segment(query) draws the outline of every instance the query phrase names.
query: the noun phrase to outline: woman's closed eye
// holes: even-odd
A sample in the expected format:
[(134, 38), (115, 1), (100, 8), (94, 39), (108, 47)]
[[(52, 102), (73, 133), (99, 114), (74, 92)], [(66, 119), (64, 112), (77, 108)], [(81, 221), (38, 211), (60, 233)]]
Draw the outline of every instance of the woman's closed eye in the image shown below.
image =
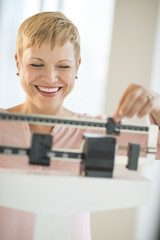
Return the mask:
[(59, 65), (58, 68), (65, 69), (70, 68), (70, 66), (66, 65)]
[(43, 67), (45, 65), (43, 64), (31, 64), (31, 66), (38, 68), (39, 67)]

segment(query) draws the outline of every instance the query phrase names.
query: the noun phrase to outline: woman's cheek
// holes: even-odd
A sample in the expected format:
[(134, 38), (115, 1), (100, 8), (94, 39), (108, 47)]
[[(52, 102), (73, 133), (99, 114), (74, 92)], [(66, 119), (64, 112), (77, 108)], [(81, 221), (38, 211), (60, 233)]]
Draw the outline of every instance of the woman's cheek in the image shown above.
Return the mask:
[(73, 75), (76, 75), (72, 72), (73, 73), (66, 74), (66, 76), (64, 78), (65, 83), (69, 86), (72, 86), (73, 85), (75, 80), (75, 76)]
[(41, 77), (40, 73), (33, 71), (29, 71), (31, 72), (26, 72), (25, 76), (24, 77), (27, 83), (28, 84), (32, 83), (40, 79)]

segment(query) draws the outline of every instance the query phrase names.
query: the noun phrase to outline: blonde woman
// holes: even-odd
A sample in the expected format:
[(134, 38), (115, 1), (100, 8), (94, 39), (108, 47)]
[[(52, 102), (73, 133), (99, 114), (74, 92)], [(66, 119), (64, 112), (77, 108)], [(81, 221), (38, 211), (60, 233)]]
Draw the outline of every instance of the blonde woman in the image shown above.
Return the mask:
[[(107, 118), (104, 116), (96, 117), (92, 117), (87, 114), (81, 114), (75, 113), (63, 107), (64, 99), (69, 95), (73, 88), (78, 74), (79, 67), (81, 62), (80, 51), (80, 38), (79, 33), (75, 25), (65, 16), (59, 12), (42, 12), (31, 17), (25, 20), (20, 27), (17, 38), (15, 58), (17, 66), (17, 75), (19, 76), (22, 87), (26, 95), (26, 102), (8, 109), (0, 109), (5, 112), (14, 112), (30, 114), (45, 114), (69, 117), (86, 118)], [(83, 133), (90, 130), (74, 129), (66, 127), (52, 126), (34, 125), (26, 123), (6, 122), (0, 122), (0, 145), (29, 146), (32, 132), (50, 134), (54, 136), (54, 147), (76, 149), (80, 147)], [(19, 240), (17, 239), (29, 240), (33, 239), (34, 225), (35, 216), (33, 214), (16, 210), (4, 208), (0, 208), (0, 240)], [(90, 221), (89, 213), (84, 213), (71, 216), (70, 237), (71, 240), (91, 240)], [(5, 168), (18, 168), (22, 169), (29, 168), (41, 170), (42, 171), (46, 169), (45, 167), (28, 166), (28, 158), (22, 157), (14, 157), (0, 156), (0, 167)], [(63, 161), (54, 161), (54, 164), (51, 164), (50, 169), (54, 170), (72, 172), (78, 175), (80, 170), (80, 164)], [(119, 121), (122, 117), (129, 116), (129, 111), (126, 107), (130, 101), (128, 95), (133, 91), (128, 91), (127, 96), (128, 100), (124, 102), (124, 96), (114, 116), (115, 121)], [(155, 101), (155, 96), (146, 90), (141, 88), (142, 92), (139, 101), (142, 109), (145, 105), (149, 107)], [(159, 111), (160, 104), (155, 105), (151, 108), (147, 108), (142, 114), (147, 114), (154, 110)], [(138, 110), (135, 108), (130, 115), (138, 113)], [(139, 97), (135, 94), (135, 100)]]

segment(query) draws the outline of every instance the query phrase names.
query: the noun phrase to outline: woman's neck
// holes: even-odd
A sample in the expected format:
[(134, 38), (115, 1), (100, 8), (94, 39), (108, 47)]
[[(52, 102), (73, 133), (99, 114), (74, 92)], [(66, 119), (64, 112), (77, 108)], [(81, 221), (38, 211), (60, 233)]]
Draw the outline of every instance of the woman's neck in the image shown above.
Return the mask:
[(51, 133), (53, 130), (54, 126), (47, 126), (39, 125), (29, 124), (30, 132), (32, 133), (47, 134), (51, 134)]
[(33, 106), (28, 105), (26, 102), (25, 103), (15, 106), (11, 108), (8, 108), (7, 111), (11, 112), (15, 112), (31, 114), (36, 114), (49, 115), (64, 116), (69, 117), (73, 115), (73, 112), (67, 109), (62, 106), (56, 109), (46, 111), (46, 109), (42, 109), (42, 110), (37, 108)]

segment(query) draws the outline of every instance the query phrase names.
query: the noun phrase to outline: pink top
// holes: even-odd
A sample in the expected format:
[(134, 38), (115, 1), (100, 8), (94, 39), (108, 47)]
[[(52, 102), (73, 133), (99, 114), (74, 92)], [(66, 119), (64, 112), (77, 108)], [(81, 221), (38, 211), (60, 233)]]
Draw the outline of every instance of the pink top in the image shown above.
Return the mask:
[[(29, 240), (33, 239), (34, 225), (35, 217), (33, 213), (25, 212), (13, 209), (4, 208), (0, 207), (0, 240), (17, 240), (21, 239), (25, 240)], [(31, 134), (28, 123), (22, 122), (12, 122), (0, 121), (0, 145), (30, 147)], [(51, 134), (54, 136), (54, 147), (57, 148), (76, 149), (80, 148), (80, 145), (82, 140), (82, 136), (84, 132), (100, 133), (105, 134), (105, 131), (99, 131), (86, 129), (78, 129), (69, 127), (65, 127), (55, 126), (53, 129)], [(82, 240), (91, 240), (90, 225), (90, 218), (88, 213), (83, 213), (81, 214), (73, 215), (71, 218), (71, 240), (79, 239)], [(0, 168), (9, 168), (34, 169), (38, 168), (43, 170), (48, 168), (39, 166), (28, 165), (28, 157), (23, 157), (9, 156), (0, 155)], [(51, 165), (49, 169), (61, 171), (72, 172), (78, 175), (80, 171), (80, 167), (79, 163), (76, 163), (64, 161), (51, 161)], [(131, 142), (139, 142), (142, 147), (146, 145), (147, 139), (144, 135), (140, 134), (122, 134), (118, 138), (118, 142), (127, 147), (128, 143), (128, 136)], [(99, 116), (93, 117), (86, 114), (74, 114), (73, 117), (84, 118), (101, 119), (107, 118), (104, 116)], [(119, 153), (124, 155), (127, 151), (120, 151)], [(0, 111), (7, 111), (5, 110), (0, 108)]]

